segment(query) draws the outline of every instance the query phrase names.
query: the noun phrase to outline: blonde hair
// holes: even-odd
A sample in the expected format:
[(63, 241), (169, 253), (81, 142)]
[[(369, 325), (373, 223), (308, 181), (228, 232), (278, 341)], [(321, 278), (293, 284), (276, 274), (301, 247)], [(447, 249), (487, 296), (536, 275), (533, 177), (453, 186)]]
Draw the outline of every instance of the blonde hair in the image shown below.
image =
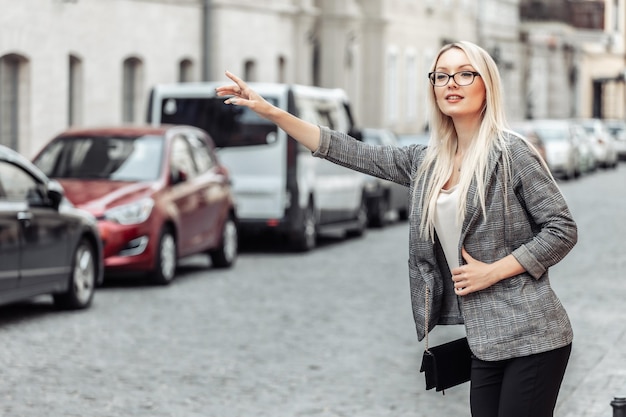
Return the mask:
[[(496, 63), (484, 49), (470, 42), (461, 41), (445, 45), (438, 53), (431, 67), (431, 71), (434, 71), (441, 54), (456, 47), (466, 53), (470, 63), (481, 76), (486, 90), (485, 101), (481, 114), (480, 126), (465, 154), (459, 180), (460, 194), (457, 221), (462, 225), (465, 217), (467, 193), (471, 182), (475, 178), (477, 186), (477, 198), (485, 217), (487, 216), (485, 201), (486, 187), (486, 173), (490, 153), (500, 149), (503, 153), (504, 174), (506, 179), (510, 174), (509, 159), (504, 134), (508, 129), (503, 105), (501, 81)], [(420, 235), (434, 241), (434, 216), (438, 194), (452, 174), (457, 144), (457, 136), (452, 118), (442, 113), (437, 104), (433, 86), (428, 98), (431, 116), (430, 126), (431, 136), (423, 163), (416, 173), (416, 185), (420, 180), (423, 184), (423, 193), (418, 196), (415, 191), (419, 187), (414, 187), (412, 199), (414, 208), (417, 204), (421, 204), (423, 213), (420, 224)]]

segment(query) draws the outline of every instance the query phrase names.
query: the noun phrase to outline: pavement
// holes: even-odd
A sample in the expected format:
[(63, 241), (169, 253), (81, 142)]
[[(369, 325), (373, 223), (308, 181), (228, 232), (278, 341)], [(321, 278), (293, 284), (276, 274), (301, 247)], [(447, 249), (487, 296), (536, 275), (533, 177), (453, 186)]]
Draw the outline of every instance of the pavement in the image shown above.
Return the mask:
[[(614, 415), (611, 403), (615, 397), (626, 397), (626, 255), (623, 242), (626, 231), (626, 165), (621, 164), (617, 170), (600, 171), (577, 181), (585, 182), (584, 193), (580, 193), (580, 185), (575, 182), (562, 183), (561, 188), (566, 197), (579, 228), (579, 242), (563, 262), (554, 267), (552, 283), (568, 312), (574, 329), (573, 350), (555, 413), (555, 417), (609, 417)], [(625, 409), (614, 416), (626, 416)]]

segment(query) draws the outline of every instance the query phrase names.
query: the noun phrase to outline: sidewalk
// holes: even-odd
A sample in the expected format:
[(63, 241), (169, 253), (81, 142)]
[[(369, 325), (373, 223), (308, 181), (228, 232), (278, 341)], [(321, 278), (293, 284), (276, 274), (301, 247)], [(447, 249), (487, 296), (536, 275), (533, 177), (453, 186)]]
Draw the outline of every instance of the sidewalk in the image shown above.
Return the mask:
[(626, 167), (620, 166), (617, 171), (603, 171), (580, 180), (587, 182), (584, 194), (576, 183), (564, 183), (562, 188), (579, 227), (579, 241), (567, 258), (551, 270), (551, 282), (569, 314), (574, 330), (573, 350), (557, 406), (555, 417), (612, 417), (613, 409), (610, 404), (615, 397), (626, 397), (626, 272), (626, 259), (623, 242), (626, 231), (626, 196), (625, 192)]
[[(568, 371), (567, 380), (564, 384), (555, 415), (559, 417), (612, 417), (613, 409), (610, 404), (614, 397), (626, 397), (626, 327), (622, 326), (621, 334), (608, 349), (598, 345), (594, 346), (593, 341), (583, 344), (579, 343), (576, 355), (572, 357), (571, 367)], [(585, 362), (583, 366), (576, 366), (577, 361)]]

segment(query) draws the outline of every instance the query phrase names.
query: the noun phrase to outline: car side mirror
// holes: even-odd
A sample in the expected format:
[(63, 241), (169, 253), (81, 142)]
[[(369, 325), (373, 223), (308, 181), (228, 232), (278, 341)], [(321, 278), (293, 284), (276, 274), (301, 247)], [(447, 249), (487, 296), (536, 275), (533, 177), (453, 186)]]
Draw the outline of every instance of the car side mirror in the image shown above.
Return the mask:
[(64, 190), (61, 184), (55, 180), (51, 180), (48, 184), (46, 193), (48, 200), (50, 204), (53, 208), (58, 209), (65, 196)]

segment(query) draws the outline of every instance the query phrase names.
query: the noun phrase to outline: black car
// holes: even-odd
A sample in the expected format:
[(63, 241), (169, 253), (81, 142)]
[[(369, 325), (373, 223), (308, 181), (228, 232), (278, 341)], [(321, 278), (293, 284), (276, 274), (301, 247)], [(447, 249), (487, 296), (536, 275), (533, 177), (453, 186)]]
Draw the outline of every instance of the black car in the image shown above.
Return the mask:
[(63, 189), (58, 182), (48, 178), (28, 160), (13, 150), (0, 145), (0, 304), (6, 304), (46, 294), (51, 294), (55, 305), (64, 309), (82, 309), (91, 305), (96, 286), (103, 280), (102, 245), (95, 218), (87, 212), (77, 209), (65, 198)]

